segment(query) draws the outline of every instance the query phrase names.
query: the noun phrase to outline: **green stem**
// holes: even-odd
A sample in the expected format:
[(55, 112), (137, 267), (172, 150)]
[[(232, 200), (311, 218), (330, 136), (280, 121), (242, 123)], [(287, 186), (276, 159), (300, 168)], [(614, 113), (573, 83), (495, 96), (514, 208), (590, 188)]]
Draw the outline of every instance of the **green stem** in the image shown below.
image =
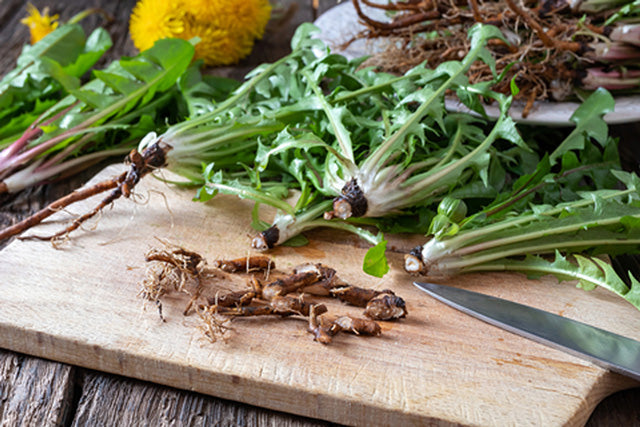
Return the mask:
[(331, 100), (335, 103), (339, 103), (349, 101), (362, 95), (368, 94), (372, 92), (377, 92), (381, 90), (385, 89), (394, 84), (408, 79), (411, 79), (422, 76), (419, 74), (413, 74), (409, 75), (405, 75), (393, 78), (385, 82), (370, 86), (364, 87), (360, 89), (350, 92), (340, 94)]
[(405, 199), (413, 195), (416, 197), (423, 197), (422, 193), (426, 190), (434, 191), (436, 189), (430, 190), (432, 186), (436, 185), (447, 176), (452, 176), (464, 169), (475, 157), (481, 154), (492, 145), (498, 136), (498, 132), (505, 118), (505, 114), (501, 114), (498, 120), (490, 133), (480, 145), (463, 157), (458, 160), (438, 169), (434, 167), (433, 169), (421, 175), (422, 179), (411, 185), (403, 188), (396, 192), (394, 196), (390, 197), (390, 200)]
[[(552, 234), (555, 235), (574, 232), (585, 229), (594, 223), (594, 220), (588, 220), (583, 222), (569, 225), (562, 227), (547, 228), (526, 234), (521, 234), (514, 236), (497, 239), (473, 245), (458, 249), (456, 253), (462, 256), (501, 246), (532, 240)], [(620, 223), (620, 216), (605, 218), (600, 218), (596, 221), (598, 226), (605, 226)], [(640, 218), (640, 214), (632, 216), (635, 218)]]
[(577, 280), (581, 282), (585, 282), (608, 290), (624, 297), (618, 290), (611, 286), (604, 280), (600, 280), (592, 275), (583, 273), (580, 269), (571, 270), (554, 267), (553, 263), (549, 262), (541, 265), (540, 263), (533, 264), (525, 260), (523, 261), (505, 261), (491, 262), (480, 265), (465, 268), (465, 273), (480, 272), (512, 271), (526, 274), (547, 275), (552, 275), (563, 280)]
[(438, 169), (448, 162), (455, 154), (457, 150), (460, 146), (462, 141), (462, 125), (458, 124), (456, 131), (451, 144), (445, 155), (434, 167), (434, 169)]
[(291, 215), (294, 215), (294, 208), (285, 201), (248, 187), (244, 187), (240, 188), (223, 184), (207, 182), (204, 186), (215, 189), (227, 194), (232, 194), (245, 199), (249, 199), (275, 207)]
[[(195, 133), (186, 138), (171, 138), (165, 141), (174, 147), (168, 154), (172, 157), (195, 156), (202, 159), (202, 152), (217, 146), (237, 140), (243, 140), (254, 135), (281, 131), (285, 125), (280, 123), (248, 128), (241, 127), (235, 130), (223, 132), (223, 135), (213, 138), (211, 137), (220, 133), (220, 129), (213, 129), (207, 132)], [(193, 142), (204, 140), (204, 142), (193, 143)]]
[[(540, 219), (541, 216), (546, 217), (550, 217), (558, 214), (567, 209), (572, 209), (589, 206), (595, 204), (595, 200), (591, 199), (585, 199), (565, 205), (561, 205), (555, 208), (550, 209), (542, 213), (534, 213), (501, 221), (496, 223), (473, 230), (465, 231), (460, 232), (455, 236), (442, 242), (452, 249), (464, 246), (466, 242), (471, 241), (486, 235), (489, 235), (508, 228), (515, 227)], [(602, 196), (602, 199), (610, 199), (623, 196), (634, 193), (638, 190), (634, 189), (628, 189), (616, 192), (607, 196)]]
[(613, 242), (609, 239), (595, 239), (591, 240), (584, 240), (568, 241), (558, 245), (558, 242), (547, 243), (543, 243), (536, 245), (527, 245), (523, 247), (519, 247), (508, 250), (464, 258), (458, 258), (457, 253), (455, 260), (449, 261), (438, 261), (438, 265), (445, 265), (447, 270), (456, 271), (479, 271), (474, 269), (483, 264), (493, 261), (519, 255), (534, 254), (552, 253), (557, 250), (565, 250), (576, 247), (590, 247), (612, 245), (635, 245), (640, 244), (640, 239), (617, 240)]
[(329, 220), (320, 219), (308, 222), (309, 228), (326, 227), (346, 231), (354, 234), (373, 245), (379, 244), (382, 239), (380, 234), (374, 234), (367, 230), (344, 221), (335, 219)]

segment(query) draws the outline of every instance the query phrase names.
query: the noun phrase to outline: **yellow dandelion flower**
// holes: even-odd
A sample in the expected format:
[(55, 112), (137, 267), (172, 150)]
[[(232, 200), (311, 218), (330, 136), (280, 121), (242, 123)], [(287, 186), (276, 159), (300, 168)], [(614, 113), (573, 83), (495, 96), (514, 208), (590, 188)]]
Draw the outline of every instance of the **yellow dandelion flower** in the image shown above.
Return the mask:
[(22, 19), (20, 22), (29, 28), (31, 37), (31, 44), (35, 44), (58, 27), (58, 15), (49, 16), (49, 11), (48, 7), (44, 7), (42, 15), (34, 5), (28, 3), (27, 8), (28, 16)]
[(211, 26), (222, 27), (235, 31), (241, 35), (259, 38), (263, 36), (264, 30), (271, 14), (271, 3), (267, 0), (247, 0), (243, 1), (233, 0), (219, 0), (215, 1), (207, 0), (185, 0), (185, 4), (189, 10), (197, 11), (199, 20), (205, 22), (209, 22)]
[(184, 8), (183, 0), (142, 0), (137, 3), (132, 12), (130, 19), (130, 32), (132, 40), (136, 48), (142, 51), (152, 47), (156, 40), (167, 38), (184, 38), (187, 17)]
[(227, 28), (219, 28), (197, 22), (189, 27), (188, 32), (192, 37), (199, 37), (200, 41), (195, 47), (195, 57), (203, 59), (206, 65), (214, 66), (217, 65), (226, 65), (236, 63), (241, 59), (250, 54), (253, 46), (253, 40), (248, 41), (246, 38), (239, 37)]
[(227, 0), (222, 6), (222, 14), (235, 17), (228, 21), (229, 26), (243, 34), (256, 38), (261, 38), (271, 13), (271, 6), (268, 0), (240, 1)]
[[(132, 13), (130, 27), (131, 36), (137, 48), (142, 50), (151, 46), (156, 40), (166, 37), (178, 37), (188, 40), (196, 36), (201, 40), (195, 47), (195, 58), (202, 58), (207, 65), (226, 65), (236, 63), (250, 53), (256, 39), (261, 38), (271, 13), (271, 6), (268, 0), (140, 0)], [(170, 25), (180, 30), (171, 29)]]

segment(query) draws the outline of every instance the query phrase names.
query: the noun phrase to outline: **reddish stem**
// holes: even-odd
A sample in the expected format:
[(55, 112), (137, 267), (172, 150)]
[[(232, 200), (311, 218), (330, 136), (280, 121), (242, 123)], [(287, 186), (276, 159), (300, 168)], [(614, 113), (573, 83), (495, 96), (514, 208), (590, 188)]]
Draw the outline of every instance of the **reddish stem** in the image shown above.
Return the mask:
[(32, 140), (38, 137), (42, 134), (42, 130), (38, 128), (29, 127), (21, 136), (10, 145), (0, 152), (0, 169), (4, 167), (6, 163), (7, 159), (13, 156), (19, 152)]
[[(41, 117), (36, 120), (23, 134), (23, 135), (6, 148), (0, 154), (0, 177), (4, 178), (10, 173), (13, 168), (20, 164), (27, 153), (31, 152), (35, 149), (31, 150), (18, 156), (18, 163), (16, 166), (16, 162), (15, 158), (10, 161), (9, 159), (17, 154), (26, 147), (29, 142), (43, 134), (41, 126), (46, 126), (50, 124), (72, 109), (78, 102), (73, 103), (73, 104), (57, 113), (52, 117), (40, 124), (37, 123), (41, 120)], [(25, 159), (27, 160), (31, 157), (35, 157), (38, 153), (29, 156)]]

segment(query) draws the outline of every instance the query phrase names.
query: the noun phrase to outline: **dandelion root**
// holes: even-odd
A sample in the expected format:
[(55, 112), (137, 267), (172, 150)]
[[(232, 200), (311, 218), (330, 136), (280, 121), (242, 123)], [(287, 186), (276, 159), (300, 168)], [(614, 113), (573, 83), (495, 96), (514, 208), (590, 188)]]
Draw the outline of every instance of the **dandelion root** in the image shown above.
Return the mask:
[(165, 165), (166, 159), (166, 154), (171, 148), (161, 143), (154, 143), (141, 153), (136, 150), (132, 150), (128, 157), (130, 164), (129, 170), (112, 179), (106, 180), (89, 187), (77, 190), (53, 202), (46, 207), (20, 222), (0, 231), (0, 241), (4, 240), (21, 233), (39, 224), (53, 214), (77, 202), (108, 191), (113, 190), (93, 210), (73, 220), (71, 224), (64, 229), (54, 234), (45, 236), (39, 235), (31, 235), (20, 238), (25, 239), (52, 240), (68, 234), (80, 227), (84, 222), (98, 214), (102, 209), (123, 196), (128, 198), (140, 179), (152, 171)]

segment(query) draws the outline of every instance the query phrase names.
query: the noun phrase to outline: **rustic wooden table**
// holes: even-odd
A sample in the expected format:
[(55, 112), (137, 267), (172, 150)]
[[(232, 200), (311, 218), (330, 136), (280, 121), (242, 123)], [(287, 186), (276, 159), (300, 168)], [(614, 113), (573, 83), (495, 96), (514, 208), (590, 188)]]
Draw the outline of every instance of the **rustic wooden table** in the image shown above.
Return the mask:
[[(0, 349), (0, 426), (31, 425), (263, 425), (326, 425), (323, 421), (308, 419), (185, 391), (54, 362)], [(252, 56), (237, 66), (211, 70), (216, 74), (240, 78), (257, 64), (279, 58), (287, 52), (290, 38), (299, 23), (314, 20), (317, 15), (335, 5), (336, 0), (279, 0), (282, 14), (280, 20), (271, 24), (264, 40), (257, 45)], [(39, 9), (48, 6), (64, 20), (87, 8), (101, 7), (115, 18), (108, 28), (114, 40), (111, 57), (136, 53), (128, 35), (128, 17), (135, 1), (125, 0), (114, 2), (103, 0), (52, 2), (33, 0), (33, 4)], [(0, 229), (40, 208), (45, 204), (79, 186), (105, 165), (101, 164), (69, 180), (22, 193), (15, 197), (0, 199)], [(18, 22), (25, 16), (26, 3), (21, 0), (1, 0), (0, 9), (0, 75), (12, 68), (22, 46), (28, 39), (28, 30)], [(592, 426), (640, 425), (640, 387), (618, 393), (604, 400), (593, 413), (587, 425)], [(627, 168), (638, 170), (640, 155), (636, 141), (640, 125), (632, 124), (614, 127), (613, 132), (621, 137), (621, 155)], [(88, 28), (103, 24), (100, 17), (93, 16), (82, 22)]]

